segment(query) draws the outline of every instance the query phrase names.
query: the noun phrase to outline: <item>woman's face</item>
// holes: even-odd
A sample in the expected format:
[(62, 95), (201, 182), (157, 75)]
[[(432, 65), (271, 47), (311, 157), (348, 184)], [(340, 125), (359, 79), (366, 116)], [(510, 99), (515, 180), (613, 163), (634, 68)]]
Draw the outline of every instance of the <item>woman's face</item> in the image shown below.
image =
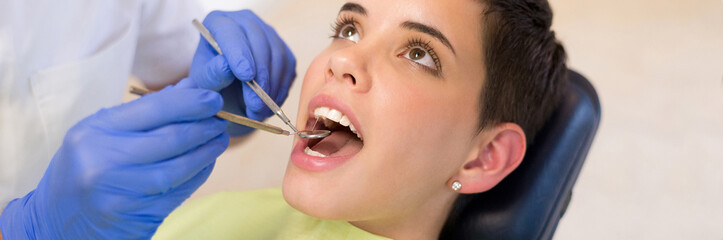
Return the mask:
[[(443, 197), (447, 199), (455, 195), (448, 185), (451, 179), (471, 156), (470, 152), (476, 145), (480, 94), (485, 75), (481, 43), (481, 21), (482, 5), (472, 0), (399, 0), (391, 1), (373, 0), (365, 1), (359, 0), (346, 3), (338, 15), (334, 38), (329, 46), (315, 58), (307, 70), (303, 83), (297, 125), (301, 129), (331, 129), (332, 135), (320, 141), (296, 140), (283, 184), (284, 197), (295, 208), (310, 215), (327, 219), (352, 221), (389, 220), (415, 216), (420, 209), (434, 206)], [(354, 125), (354, 131), (343, 125)], [(316, 116), (322, 116), (315, 126)]]

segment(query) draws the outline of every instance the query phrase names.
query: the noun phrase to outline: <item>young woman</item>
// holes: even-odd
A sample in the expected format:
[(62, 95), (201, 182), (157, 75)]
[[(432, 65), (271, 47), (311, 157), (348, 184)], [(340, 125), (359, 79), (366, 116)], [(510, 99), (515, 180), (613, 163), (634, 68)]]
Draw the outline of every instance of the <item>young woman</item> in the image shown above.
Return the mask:
[(157, 232), (156, 239), (199, 238), (283, 239), (290, 238), (313, 239), (371, 239), (384, 237), (398, 239), (432, 239), (437, 238), (458, 195), (479, 193), (491, 189), (519, 165), (525, 153), (526, 146), (555, 107), (565, 80), (565, 53), (550, 30), (551, 12), (546, 1), (402, 0), (392, 1), (371, 0), (345, 2), (338, 14), (330, 45), (313, 60), (304, 77), (297, 124), (301, 128), (332, 129), (332, 136), (319, 140), (296, 139), (281, 189), (236, 193), (222, 193), (186, 204), (169, 216)]

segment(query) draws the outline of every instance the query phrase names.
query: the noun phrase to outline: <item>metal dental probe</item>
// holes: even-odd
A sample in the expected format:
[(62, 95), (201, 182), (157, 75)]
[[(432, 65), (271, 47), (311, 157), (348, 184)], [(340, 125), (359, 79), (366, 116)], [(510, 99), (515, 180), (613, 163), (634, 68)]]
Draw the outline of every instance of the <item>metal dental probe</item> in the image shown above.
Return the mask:
[[(329, 136), (331, 132), (328, 130), (322, 130), (300, 131), (294, 127), (290, 120), (281, 109), (271, 98), (257, 83), (255, 80), (251, 79), (250, 81), (244, 81), (276, 115), (298, 135), (299, 137), (308, 139), (323, 138)], [(217, 42), (210, 32), (201, 22), (193, 18), (192, 22), (201, 34), (217, 52), (221, 55), (223, 54)]]

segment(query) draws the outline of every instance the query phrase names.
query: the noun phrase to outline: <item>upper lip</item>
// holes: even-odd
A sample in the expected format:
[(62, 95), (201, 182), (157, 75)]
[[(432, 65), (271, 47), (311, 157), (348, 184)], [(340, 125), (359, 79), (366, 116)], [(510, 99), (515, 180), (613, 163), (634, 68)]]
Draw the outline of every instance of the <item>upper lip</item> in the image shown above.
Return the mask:
[(319, 94), (311, 99), (308, 105), (308, 111), (309, 119), (315, 119), (314, 110), (319, 107), (328, 107), (339, 111), (349, 119), (349, 120), (354, 126), (360, 135), (364, 136), (364, 132), (363, 128), (356, 117), (350, 106), (345, 103), (339, 99), (326, 94)]

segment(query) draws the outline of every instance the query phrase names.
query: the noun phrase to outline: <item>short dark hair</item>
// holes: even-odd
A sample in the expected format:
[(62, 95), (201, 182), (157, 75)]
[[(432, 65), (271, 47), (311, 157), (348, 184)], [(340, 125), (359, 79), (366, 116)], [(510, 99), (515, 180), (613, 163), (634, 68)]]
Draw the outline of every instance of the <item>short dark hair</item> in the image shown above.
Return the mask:
[(552, 11), (547, 0), (479, 0), (486, 5), (486, 10), (482, 15), (482, 25), (485, 30), (482, 34), (484, 60), (486, 67), (486, 80), (481, 94), (480, 105), (480, 130), (505, 122), (517, 123), (525, 133), (528, 143), (532, 142), (536, 134), (558, 105), (563, 91), (567, 86), (567, 71), (565, 50), (555, 37), (555, 33), (550, 30), (552, 22)]
[[(547, 0), (478, 0), (487, 7), (482, 16), (482, 23), (485, 30), (482, 34), (486, 79), (481, 95), (480, 104), (480, 130), (505, 122), (511, 122), (520, 125), (526, 135), (528, 144), (532, 142), (535, 136), (559, 104), (568, 81), (565, 50), (556, 39), (554, 32), (549, 29), (552, 23), (552, 12)], [(455, 202), (440, 234), (441, 239), (460, 237), (456, 232), (460, 215), (478, 194), (460, 195)]]

